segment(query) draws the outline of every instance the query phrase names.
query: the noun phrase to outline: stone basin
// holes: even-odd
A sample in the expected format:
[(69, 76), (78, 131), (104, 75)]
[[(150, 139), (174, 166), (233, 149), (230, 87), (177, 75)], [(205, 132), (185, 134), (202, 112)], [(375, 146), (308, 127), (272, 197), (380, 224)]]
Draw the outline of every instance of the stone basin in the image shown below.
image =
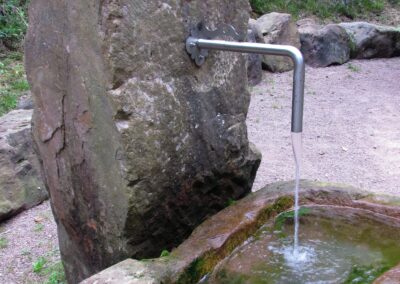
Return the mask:
[[(266, 224), (274, 220), (277, 215), (288, 210), (293, 207), (293, 182), (282, 182), (269, 185), (258, 191), (232, 204), (217, 214), (209, 218), (193, 231), (190, 237), (168, 255), (156, 259), (142, 260), (127, 259), (81, 282), (86, 284), (91, 283), (197, 283), (207, 275), (211, 274), (217, 265), (222, 263), (223, 259), (228, 259), (232, 252), (253, 236)], [(312, 208), (331, 208), (332, 215), (339, 216), (334, 212), (343, 212), (347, 210), (350, 214), (370, 216), (368, 218), (394, 228), (394, 235), (400, 231), (395, 229), (400, 227), (400, 198), (391, 196), (377, 195), (351, 187), (343, 185), (314, 182), (301, 180), (300, 201), (301, 206)], [(374, 283), (400, 283), (400, 265), (390, 270), (377, 279)]]

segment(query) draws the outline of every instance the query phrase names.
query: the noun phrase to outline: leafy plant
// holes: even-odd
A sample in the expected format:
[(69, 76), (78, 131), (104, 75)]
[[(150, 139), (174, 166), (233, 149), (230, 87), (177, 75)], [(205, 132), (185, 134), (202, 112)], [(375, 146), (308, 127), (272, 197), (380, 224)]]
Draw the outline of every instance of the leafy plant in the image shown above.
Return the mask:
[(48, 276), (46, 283), (47, 284), (59, 284), (66, 283), (64, 268), (61, 262), (58, 262), (54, 264), (43, 270), (41, 274), (44, 275)]
[(33, 272), (37, 273), (41, 272), (47, 262), (47, 259), (43, 257), (39, 257), (33, 264)]
[(167, 250), (163, 250), (161, 253), (160, 257), (166, 257), (170, 255), (170, 252)]

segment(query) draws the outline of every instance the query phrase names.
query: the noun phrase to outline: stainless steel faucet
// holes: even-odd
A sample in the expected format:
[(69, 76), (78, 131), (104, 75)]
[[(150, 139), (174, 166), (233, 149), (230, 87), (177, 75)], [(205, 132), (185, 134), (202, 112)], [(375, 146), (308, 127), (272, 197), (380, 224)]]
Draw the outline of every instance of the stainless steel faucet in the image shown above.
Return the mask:
[[(294, 66), (293, 85), (292, 106), (291, 131), (294, 133), (302, 133), (303, 123), (304, 89), (305, 75), (305, 62), (302, 54), (296, 47), (285, 45), (278, 45), (254, 43), (230, 41), (208, 39), (211, 32), (203, 28), (202, 32), (196, 31), (186, 40), (186, 49), (198, 66), (201, 66), (205, 61), (208, 54), (208, 50), (215, 50), (236, 52), (245, 53), (253, 53), (267, 55), (285, 56), (292, 59)], [(228, 32), (224, 31), (223, 35), (230, 35), (235, 34), (234, 28), (230, 27)], [(201, 38), (202, 34), (206, 35), (205, 38)], [(214, 37), (217, 32), (213, 32), (213, 37)]]

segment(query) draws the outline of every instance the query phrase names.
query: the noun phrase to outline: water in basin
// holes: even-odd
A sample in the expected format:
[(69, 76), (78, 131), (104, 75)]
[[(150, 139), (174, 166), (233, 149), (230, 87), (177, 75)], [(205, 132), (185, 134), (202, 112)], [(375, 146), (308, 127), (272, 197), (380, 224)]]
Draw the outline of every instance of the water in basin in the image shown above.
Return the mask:
[(368, 211), (343, 207), (320, 207), (302, 208), (300, 212), (301, 229), (299, 233), (299, 245), (297, 253), (293, 253), (293, 214), (276, 218), (274, 222), (267, 224), (243, 245), (235, 250), (215, 271), (208, 281), (210, 283), (331, 283), (370, 283), (384, 272), (400, 262), (400, 226), (398, 220), (374, 214)]

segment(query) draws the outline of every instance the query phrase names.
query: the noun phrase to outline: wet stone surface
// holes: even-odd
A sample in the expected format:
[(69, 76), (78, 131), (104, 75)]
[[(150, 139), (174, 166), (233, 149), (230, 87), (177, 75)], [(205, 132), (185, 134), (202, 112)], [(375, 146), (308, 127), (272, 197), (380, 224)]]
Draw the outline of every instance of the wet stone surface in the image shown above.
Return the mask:
[(300, 245), (296, 253), (293, 249), (293, 215), (284, 213), (261, 229), (241, 247), (234, 252), (211, 277), (208, 283), (371, 283), (380, 275), (397, 264), (400, 260), (400, 245), (397, 240), (400, 233), (400, 224), (363, 210), (340, 207), (317, 207), (301, 208)]

